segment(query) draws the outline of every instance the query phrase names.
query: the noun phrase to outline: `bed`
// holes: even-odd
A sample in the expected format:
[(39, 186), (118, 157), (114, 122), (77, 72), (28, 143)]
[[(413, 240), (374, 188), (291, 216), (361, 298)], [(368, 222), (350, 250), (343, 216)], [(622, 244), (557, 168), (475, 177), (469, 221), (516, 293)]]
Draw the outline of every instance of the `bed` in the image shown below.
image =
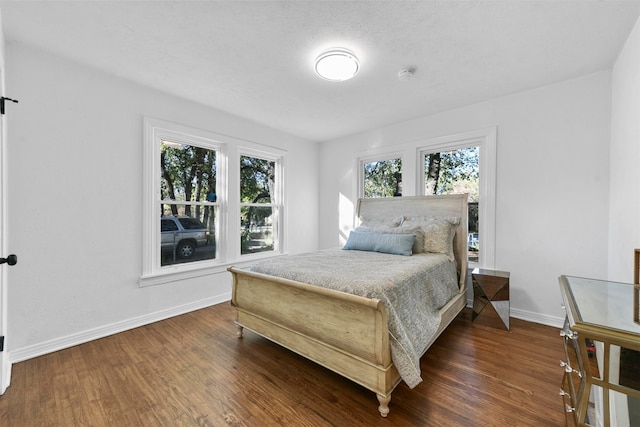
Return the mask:
[[(358, 218), (362, 225), (353, 234), (383, 231), (387, 237), (388, 230), (403, 235), (428, 221), (458, 218), (452, 227), (453, 240), (448, 253), (416, 253), (415, 246), (411, 257), (372, 251), (329, 249), (315, 253), (279, 257), (244, 268), (229, 267), (233, 281), (231, 305), (236, 309), (238, 334), (241, 338), (245, 327), (365, 387), (376, 394), (380, 416), (387, 417), (392, 390), (404, 379), (411, 389), (420, 382), (419, 359), (466, 305), (467, 243), (467, 195), (359, 199), (357, 210)], [(416, 292), (421, 294), (427, 286), (415, 287), (421, 280), (423, 264), (436, 265), (449, 283), (453, 279), (455, 288), (448, 296), (439, 295), (437, 306), (422, 310), (427, 314), (408, 314), (401, 300), (417, 299)], [(395, 295), (390, 284), (401, 276), (407, 276), (410, 297)], [(324, 265), (324, 270), (313, 270), (310, 274), (298, 266)], [(355, 271), (353, 265), (368, 265), (362, 272)], [(373, 283), (372, 289), (362, 290), (365, 281)], [(350, 234), (346, 247), (353, 241)], [(423, 279), (437, 282), (442, 279)]]

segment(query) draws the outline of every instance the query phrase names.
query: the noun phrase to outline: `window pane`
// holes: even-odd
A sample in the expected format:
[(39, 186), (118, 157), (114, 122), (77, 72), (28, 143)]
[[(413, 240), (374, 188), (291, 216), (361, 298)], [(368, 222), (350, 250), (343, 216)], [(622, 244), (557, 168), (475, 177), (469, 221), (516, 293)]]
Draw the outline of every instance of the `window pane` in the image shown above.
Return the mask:
[(275, 197), (276, 165), (275, 161), (248, 156), (241, 156), (240, 160), (241, 176), (240, 188), (241, 206), (240, 210), (241, 220), (241, 255), (274, 250), (275, 246), (274, 226), (273, 221), (277, 209)]
[(173, 201), (181, 203), (164, 203), (160, 205), (161, 227), (161, 266), (216, 258), (216, 204), (216, 151), (210, 149), (167, 141), (162, 141), (160, 153), (161, 171), (161, 184), (160, 189), (162, 201)]
[(468, 244), (469, 242), (468, 251), (468, 257), (469, 261), (478, 262), (479, 260), (479, 243), (478, 212), (479, 206), (478, 202), (468, 202)]
[[(161, 266), (212, 259), (216, 258), (216, 241), (215, 236), (216, 206), (198, 206), (163, 204), (162, 211), (165, 215), (161, 216)], [(188, 209), (193, 215), (185, 214)], [(178, 215), (173, 215), (172, 211), (177, 211)]]
[(379, 197), (393, 197), (402, 195), (402, 159), (396, 159), (370, 162), (364, 164), (364, 197), (370, 198)]
[(240, 184), (241, 198), (241, 202), (246, 203), (274, 203), (273, 197), (274, 193), (273, 189), (275, 184), (275, 161), (246, 156), (241, 156), (240, 164), (241, 170), (241, 180)]
[(191, 146), (163, 140), (161, 148), (161, 200), (186, 201), (205, 201), (216, 202), (216, 151), (200, 147)]
[(251, 205), (241, 207), (241, 254), (248, 254), (274, 250), (273, 217), (273, 208), (270, 206)]
[(478, 230), (479, 178), (479, 147), (470, 147), (456, 150), (426, 154), (424, 159), (425, 181), (425, 194), (460, 194), (465, 193), (469, 194), (468, 215), (468, 225), (469, 233), (468, 237), (469, 261), (479, 261), (479, 246), (480, 238)]

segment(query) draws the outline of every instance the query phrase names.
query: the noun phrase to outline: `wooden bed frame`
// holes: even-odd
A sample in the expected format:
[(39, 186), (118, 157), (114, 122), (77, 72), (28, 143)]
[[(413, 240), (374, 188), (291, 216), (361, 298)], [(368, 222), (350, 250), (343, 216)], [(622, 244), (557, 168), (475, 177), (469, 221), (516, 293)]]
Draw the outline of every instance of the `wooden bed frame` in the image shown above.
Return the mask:
[[(380, 300), (367, 298), (320, 287), (236, 268), (230, 267), (233, 278), (232, 298), (231, 303), (237, 312), (238, 337), (242, 337), (243, 328), (247, 328), (351, 380), (376, 393), (379, 404), (378, 410), (383, 417), (387, 416), (392, 392), (401, 380), (400, 376), (391, 359), (387, 314), (387, 309)], [(429, 347), (466, 305), (467, 241), (467, 194), (444, 196), (423, 196), (371, 199), (361, 199), (358, 203), (358, 217), (370, 219), (374, 218), (389, 219), (402, 215), (409, 216), (456, 216), (461, 218), (454, 241), (454, 248), (459, 276), (459, 292), (441, 311), (441, 324), (427, 347)]]

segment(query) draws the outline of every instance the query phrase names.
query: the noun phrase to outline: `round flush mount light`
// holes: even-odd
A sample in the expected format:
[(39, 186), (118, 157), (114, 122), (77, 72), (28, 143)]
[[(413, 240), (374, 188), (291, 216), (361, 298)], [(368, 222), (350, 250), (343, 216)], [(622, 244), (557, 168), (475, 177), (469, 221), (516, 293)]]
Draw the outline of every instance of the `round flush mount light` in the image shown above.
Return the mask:
[(320, 77), (327, 80), (336, 82), (348, 80), (356, 75), (359, 70), (359, 60), (353, 52), (344, 48), (331, 48), (321, 53), (315, 60), (315, 71)]

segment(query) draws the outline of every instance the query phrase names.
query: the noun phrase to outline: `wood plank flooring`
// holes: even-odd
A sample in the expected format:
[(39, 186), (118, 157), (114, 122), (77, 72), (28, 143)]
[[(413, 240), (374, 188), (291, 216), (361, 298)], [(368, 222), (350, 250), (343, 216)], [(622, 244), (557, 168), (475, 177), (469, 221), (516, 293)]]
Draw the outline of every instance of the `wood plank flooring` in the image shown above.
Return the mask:
[(211, 307), (26, 361), (13, 365), (12, 383), (0, 400), (0, 425), (7, 426), (331, 426), (562, 426), (565, 421), (559, 390), (563, 372), (558, 362), (565, 357), (557, 328), (511, 319), (511, 330), (507, 332), (471, 323), (471, 312), (466, 308), (421, 360), (423, 382), (411, 390), (402, 382), (393, 393), (388, 418), (380, 418), (377, 409), (377, 401), (373, 393), (249, 331), (240, 340), (235, 336), (234, 311), (227, 302)]

